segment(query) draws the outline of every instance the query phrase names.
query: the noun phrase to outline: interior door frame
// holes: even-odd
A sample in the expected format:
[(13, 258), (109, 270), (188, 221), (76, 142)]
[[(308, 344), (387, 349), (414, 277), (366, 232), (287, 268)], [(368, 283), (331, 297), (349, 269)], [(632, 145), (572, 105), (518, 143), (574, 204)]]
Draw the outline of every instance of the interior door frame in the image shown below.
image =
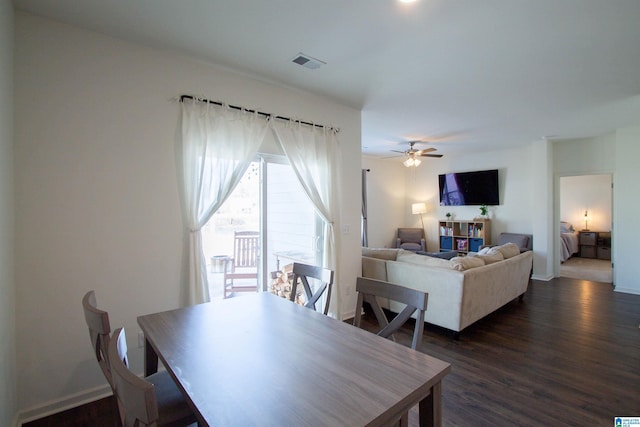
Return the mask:
[(569, 173), (557, 174), (554, 183), (554, 192), (556, 196), (554, 202), (554, 224), (553, 228), (554, 236), (553, 240), (554, 244), (554, 256), (553, 260), (554, 270), (554, 277), (560, 277), (560, 268), (561, 264), (560, 259), (561, 244), (560, 233), (560, 221), (562, 220), (560, 216), (560, 207), (562, 196), (560, 192), (560, 182), (561, 178), (570, 177), (600, 175), (609, 175), (611, 179), (611, 231), (612, 235), (611, 250), (611, 262), (613, 277), (613, 287), (615, 288), (616, 279), (614, 266), (615, 242), (614, 206), (615, 192), (615, 172), (606, 170), (608, 171), (586, 171), (579, 173)]

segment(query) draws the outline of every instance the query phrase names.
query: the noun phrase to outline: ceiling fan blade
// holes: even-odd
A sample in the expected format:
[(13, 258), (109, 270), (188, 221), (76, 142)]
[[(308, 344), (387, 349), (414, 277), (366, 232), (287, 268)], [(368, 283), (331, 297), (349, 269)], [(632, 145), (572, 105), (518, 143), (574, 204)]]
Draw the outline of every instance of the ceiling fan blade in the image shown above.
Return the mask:
[(444, 156), (441, 154), (421, 154), (420, 156), (425, 157), (427, 157), (440, 158)]
[(389, 150), (393, 152), (405, 154), (407, 152), (405, 151), (391, 150)]
[(432, 152), (437, 150), (434, 148), (428, 148), (420, 150), (419, 150), (414, 153), (418, 155), (424, 155), (422, 154), (427, 153)]

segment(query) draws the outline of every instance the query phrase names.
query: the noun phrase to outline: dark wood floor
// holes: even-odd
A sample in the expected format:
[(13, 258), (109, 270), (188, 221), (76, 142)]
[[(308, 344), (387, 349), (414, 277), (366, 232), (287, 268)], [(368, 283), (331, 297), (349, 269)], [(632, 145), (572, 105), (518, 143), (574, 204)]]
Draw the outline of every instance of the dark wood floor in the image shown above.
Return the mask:
[[(436, 327), (426, 327), (421, 351), (451, 363), (452, 371), (443, 382), (443, 421), (445, 426), (612, 426), (614, 416), (640, 416), (640, 296), (613, 292), (611, 285), (565, 278), (559, 278), (549, 282), (533, 281), (522, 303), (515, 301), (466, 329), (457, 340)], [(75, 426), (115, 426), (117, 417), (112, 403), (108, 398), (92, 404), (28, 424), (24, 427)], [(399, 342), (409, 345), (413, 325), (408, 324), (397, 337)], [(366, 329), (374, 329), (374, 317), (368, 314), (363, 325)], [(410, 415), (410, 425), (417, 426), (416, 415), (414, 411)]]

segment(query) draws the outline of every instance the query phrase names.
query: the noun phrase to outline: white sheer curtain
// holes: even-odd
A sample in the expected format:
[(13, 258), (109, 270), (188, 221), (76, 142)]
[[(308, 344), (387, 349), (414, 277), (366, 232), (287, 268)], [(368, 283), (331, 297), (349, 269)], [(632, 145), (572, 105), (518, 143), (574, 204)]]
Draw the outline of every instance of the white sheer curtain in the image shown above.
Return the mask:
[(206, 270), (206, 262), (203, 255), (201, 229), (226, 200), (240, 180), (262, 142), (269, 125), (266, 119), (256, 114), (199, 101), (186, 99), (181, 102), (182, 116), (182, 137), (181, 144), (182, 152), (183, 200), (187, 234), (188, 232), (187, 300), (190, 305), (210, 301)]
[(336, 241), (335, 223), (339, 213), (338, 201), (339, 177), (339, 146), (335, 130), (324, 128), (320, 128), (291, 121), (289, 122), (273, 122), (272, 126), (285, 153), (305, 192), (309, 197), (318, 213), (325, 222), (325, 242), (323, 258), (324, 267), (334, 270), (334, 284), (331, 299), (330, 313), (337, 318), (340, 314), (341, 301), (338, 272), (338, 248)]

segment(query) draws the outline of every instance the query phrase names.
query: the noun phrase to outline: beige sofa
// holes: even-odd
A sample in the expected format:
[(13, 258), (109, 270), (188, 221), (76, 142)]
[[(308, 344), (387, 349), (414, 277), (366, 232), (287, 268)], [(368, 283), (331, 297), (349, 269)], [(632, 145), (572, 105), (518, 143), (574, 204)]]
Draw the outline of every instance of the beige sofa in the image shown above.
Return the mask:
[[(368, 277), (420, 290), (428, 293), (428, 306), (425, 315), (425, 322), (440, 326), (458, 333), (468, 326), (525, 293), (528, 287), (532, 265), (533, 255), (531, 251), (521, 253), (517, 245), (509, 244), (484, 249), (478, 254), (446, 260), (420, 255), (400, 249), (377, 249), (363, 248), (362, 265), (362, 276)], [(402, 307), (392, 302), (386, 307), (397, 313)]]

